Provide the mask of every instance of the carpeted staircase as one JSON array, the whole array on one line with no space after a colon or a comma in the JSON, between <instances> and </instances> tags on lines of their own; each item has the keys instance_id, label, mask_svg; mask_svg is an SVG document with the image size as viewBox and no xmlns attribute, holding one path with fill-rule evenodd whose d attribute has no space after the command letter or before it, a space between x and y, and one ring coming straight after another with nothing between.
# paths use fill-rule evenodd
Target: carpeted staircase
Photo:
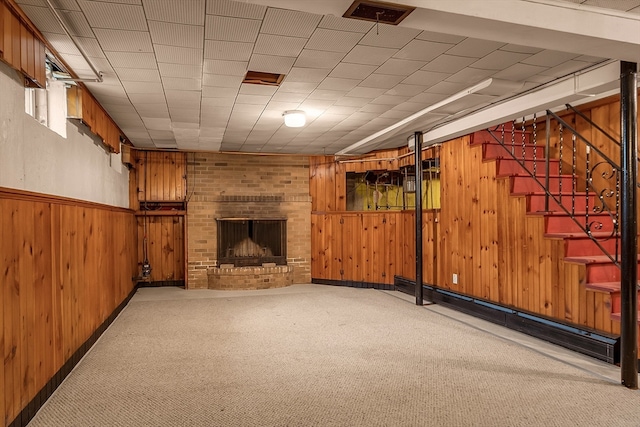
<instances>
[{"instance_id":1,"label":"carpeted staircase","mask_svg":"<svg viewBox=\"0 0 640 427\"><path fill-rule=\"evenodd\" d=\"M487 131L479 131L472 135L471 144L482 144L483 161L496 161L496 178L509 179L512 196L526 197L527 215L545 215L545 237L564 240L564 261L584 265L585 269L585 287L588 292L602 292L610 295L610 305L611 319L619 322L621 309L620 296L620 269L605 255L600 247L581 229L573 218L560 208L560 202L569 212L573 203L577 220L584 222L586 206L592 209L597 199L594 192L572 192L573 178L568 174L559 174L559 160L553 158L549 162L549 191L560 199L559 203L550 198L548 211L545 211L545 192L538 182L530 176L518 160L512 158L510 151L518 158L524 158L524 165L529 171L533 171L535 158L536 170L535 174L541 182L545 183L545 147L533 144L529 133L521 130L516 130L512 138L511 123L506 123L503 134L501 129L493 132L494 137ZM602 221L602 228L591 233L595 238L605 238L612 235L613 222L607 213L595 214L589 212L589 220ZM616 237L598 241L612 255L616 252ZM505 140L504 146L495 139Z\"/></svg>"}]
</instances>

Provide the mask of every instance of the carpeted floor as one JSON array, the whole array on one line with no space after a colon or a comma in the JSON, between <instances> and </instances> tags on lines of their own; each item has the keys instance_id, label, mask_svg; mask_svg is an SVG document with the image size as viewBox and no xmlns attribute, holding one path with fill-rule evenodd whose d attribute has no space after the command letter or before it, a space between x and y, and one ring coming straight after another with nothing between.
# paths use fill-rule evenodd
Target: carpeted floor
<instances>
[{"instance_id":1,"label":"carpeted floor","mask_svg":"<svg viewBox=\"0 0 640 427\"><path fill-rule=\"evenodd\" d=\"M409 299L393 292L314 285L299 285L264 291L186 291L175 288L141 288L122 313L31 422L30 426L455 426L640 426L640 392L628 390L618 384L616 368L509 331L502 337L497 326L484 327L439 306L417 307Z\"/></svg>"}]
</instances>

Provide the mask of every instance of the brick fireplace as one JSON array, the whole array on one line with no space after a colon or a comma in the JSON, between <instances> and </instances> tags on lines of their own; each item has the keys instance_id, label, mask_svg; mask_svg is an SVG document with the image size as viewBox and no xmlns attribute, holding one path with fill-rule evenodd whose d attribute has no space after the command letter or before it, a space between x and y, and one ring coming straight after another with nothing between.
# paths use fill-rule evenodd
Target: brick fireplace
<instances>
[{"instance_id":1,"label":"brick fireplace","mask_svg":"<svg viewBox=\"0 0 640 427\"><path fill-rule=\"evenodd\" d=\"M310 283L311 243L311 198L309 194L309 157L297 156L271 156L207 153L196 153L188 162L188 182L192 193L188 203L187 215L188 245L188 288L243 289L258 289L285 286L294 283Z\"/></svg>"}]
</instances>

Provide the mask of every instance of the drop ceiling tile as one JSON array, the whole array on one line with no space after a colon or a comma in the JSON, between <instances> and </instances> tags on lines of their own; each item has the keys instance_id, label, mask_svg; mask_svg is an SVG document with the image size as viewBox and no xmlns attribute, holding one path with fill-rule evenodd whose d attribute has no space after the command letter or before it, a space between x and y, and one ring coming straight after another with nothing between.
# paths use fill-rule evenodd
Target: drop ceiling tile
<instances>
[{"instance_id":1,"label":"drop ceiling tile","mask_svg":"<svg viewBox=\"0 0 640 427\"><path fill-rule=\"evenodd\" d=\"M247 95L254 95L267 96L272 97L276 92L278 88L277 86L270 86L255 84L242 84L239 93Z\"/></svg>"},{"instance_id":2,"label":"drop ceiling tile","mask_svg":"<svg viewBox=\"0 0 640 427\"><path fill-rule=\"evenodd\" d=\"M347 96L345 96L335 101L335 105L340 106L362 107L368 104L371 100L371 98L362 98Z\"/></svg>"},{"instance_id":3,"label":"drop ceiling tile","mask_svg":"<svg viewBox=\"0 0 640 427\"><path fill-rule=\"evenodd\" d=\"M537 66L518 63L512 66L498 72L491 77L516 81L523 81L534 75L538 74L549 68L545 67Z\"/></svg>"},{"instance_id":4,"label":"drop ceiling tile","mask_svg":"<svg viewBox=\"0 0 640 427\"><path fill-rule=\"evenodd\" d=\"M450 74L446 73L442 73L429 71L418 70L406 78L401 82L404 84L410 84L427 86L429 87L433 85L450 77Z\"/></svg>"},{"instance_id":5,"label":"drop ceiling tile","mask_svg":"<svg viewBox=\"0 0 640 427\"><path fill-rule=\"evenodd\" d=\"M149 32L105 29L97 28L94 31L103 51L124 52L153 52L153 48Z\"/></svg>"},{"instance_id":6,"label":"drop ceiling tile","mask_svg":"<svg viewBox=\"0 0 640 427\"><path fill-rule=\"evenodd\" d=\"M156 69L157 67L155 54L151 53L141 53L119 52L105 52L106 55L112 67L117 68L135 68Z\"/></svg>"},{"instance_id":7,"label":"drop ceiling tile","mask_svg":"<svg viewBox=\"0 0 640 427\"><path fill-rule=\"evenodd\" d=\"M356 87L362 80L360 79L351 79L341 78L327 77L318 85L318 89L323 90L337 90L346 92Z\"/></svg>"},{"instance_id":8,"label":"drop ceiling tile","mask_svg":"<svg viewBox=\"0 0 640 427\"><path fill-rule=\"evenodd\" d=\"M207 15L205 26L205 38L211 40L245 42L249 42L253 43L257 39L258 33L260 29L261 21L250 19L228 17Z\"/></svg>"},{"instance_id":9,"label":"drop ceiling tile","mask_svg":"<svg viewBox=\"0 0 640 427\"><path fill-rule=\"evenodd\" d=\"M579 61L595 63L598 63L606 60L605 58L595 57L593 56L584 55L574 58L574 60Z\"/></svg>"},{"instance_id":10,"label":"drop ceiling tile","mask_svg":"<svg viewBox=\"0 0 640 427\"><path fill-rule=\"evenodd\" d=\"M134 105L135 106L139 104L166 104L165 93L161 91L154 93L132 93L128 94L129 98Z\"/></svg>"},{"instance_id":11,"label":"drop ceiling tile","mask_svg":"<svg viewBox=\"0 0 640 427\"><path fill-rule=\"evenodd\" d=\"M384 118L389 118L397 120L401 120L405 118L409 115L406 111L402 111L396 110L391 109L386 111L379 116L379 117Z\"/></svg>"},{"instance_id":12,"label":"drop ceiling tile","mask_svg":"<svg viewBox=\"0 0 640 427\"><path fill-rule=\"evenodd\" d=\"M426 65L426 62L422 61L416 61L400 59L391 58L379 67L376 71L376 73L381 74L386 74L402 76L407 76L418 70Z\"/></svg>"},{"instance_id":13,"label":"drop ceiling tile","mask_svg":"<svg viewBox=\"0 0 640 427\"><path fill-rule=\"evenodd\" d=\"M94 37L92 30L83 13L79 11L73 11L68 10L64 11L60 11L59 15L60 15L63 20L68 28L70 33L74 36L85 37Z\"/></svg>"},{"instance_id":14,"label":"drop ceiling tile","mask_svg":"<svg viewBox=\"0 0 640 427\"><path fill-rule=\"evenodd\" d=\"M107 58L104 54L103 49L99 43L97 39L93 38L81 37L77 37L76 40L81 46L87 56L91 58Z\"/></svg>"},{"instance_id":15,"label":"drop ceiling tile","mask_svg":"<svg viewBox=\"0 0 640 427\"><path fill-rule=\"evenodd\" d=\"M202 74L202 68L198 65L171 64L169 63L159 63L158 66L160 75L164 77L172 77L195 78L200 78Z\"/></svg>"},{"instance_id":16,"label":"drop ceiling tile","mask_svg":"<svg viewBox=\"0 0 640 427\"><path fill-rule=\"evenodd\" d=\"M327 29L360 33L367 33L375 24L367 21L337 17L333 15L324 15L318 27Z\"/></svg>"},{"instance_id":17,"label":"drop ceiling tile","mask_svg":"<svg viewBox=\"0 0 640 427\"><path fill-rule=\"evenodd\" d=\"M396 53L395 52L394 58L401 59L415 60L428 62L450 49L454 45L443 43L419 40L413 40L404 47Z\"/></svg>"},{"instance_id":18,"label":"drop ceiling tile","mask_svg":"<svg viewBox=\"0 0 640 427\"><path fill-rule=\"evenodd\" d=\"M403 96L385 95L381 95L373 100L371 104L377 104L390 105L395 106L406 101L411 97L407 96Z\"/></svg>"},{"instance_id":19,"label":"drop ceiling tile","mask_svg":"<svg viewBox=\"0 0 640 427\"><path fill-rule=\"evenodd\" d=\"M378 25L380 26L375 26L360 40L359 44L368 46L400 49L416 37L422 31L416 29L404 27L400 27L388 25Z\"/></svg>"},{"instance_id":20,"label":"drop ceiling tile","mask_svg":"<svg viewBox=\"0 0 640 427\"><path fill-rule=\"evenodd\" d=\"M291 57L277 56L279 57L265 55L253 54L249 62L249 69L253 71L262 72L282 74L287 74L290 70L296 60L296 57Z\"/></svg>"},{"instance_id":21,"label":"drop ceiling tile","mask_svg":"<svg viewBox=\"0 0 640 427\"><path fill-rule=\"evenodd\" d=\"M204 104L204 98L226 98L235 99L235 97L238 93L238 88L231 88L208 86L203 86L202 88L203 106Z\"/></svg>"},{"instance_id":22,"label":"drop ceiling tile","mask_svg":"<svg viewBox=\"0 0 640 427\"><path fill-rule=\"evenodd\" d=\"M294 82L290 82L284 81L279 88L278 93L283 92L291 92L296 93L309 94L314 91L317 86L317 83Z\"/></svg>"},{"instance_id":23,"label":"drop ceiling tile","mask_svg":"<svg viewBox=\"0 0 640 427\"><path fill-rule=\"evenodd\" d=\"M153 21L160 21L203 26L205 14L205 0L190 0L187 2L178 2L174 0L143 0L144 11L148 20Z\"/></svg>"},{"instance_id":24,"label":"drop ceiling tile","mask_svg":"<svg viewBox=\"0 0 640 427\"><path fill-rule=\"evenodd\" d=\"M235 88L237 91L240 87L241 83L244 78L244 75L240 76L219 75L215 74L209 74L205 72L203 75L203 86L211 86L229 88Z\"/></svg>"},{"instance_id":25,"label":"drop ceiling tile","mask_svg":"<svg viewBox=\"0 0 640 427\"><path fill-rule=\"evenodd\" d=\"M339 63L345 55L345 53L341 53L313 50L305 48L298 57L295 63L295 67L308 68L332 69Z\"/></svg>"},{"instance_id":26,"label":"drop ceiling tile","mask_svg":"<svg viewBox=\"0 0 640 427\"><path fill-rule=\"evenodd\" d=\"M65 54L80 55L80 52L73 43L69 37L63 34L48 33L44 33L45 37L60 54Z\"/></svg>"},{"instance_id":27,"label":"drop ceiling tile","mask_svg":"<svg viewBox=\"0 0 640 427\"><path fill-rule=\"evenodd\" d=\"M238 94L236 101L237 104L252 104L265 106L270 100L272 96L258 95Z\"/></svg>"},{"instance_id":28,"label":"drop ceiling tile","mask_svg":"<svg viewBox=\"0 0 640 427\"><path fill-rule=\"evenodd\" d=\"M363 87L362 85L353 89L346 94L346 96L351 97L364 98L368 98L372 99L385 93L387 89L383 88Z\"/></svg>"},{"instance_id":29,"label":"drop ceiling tile","mask_svg":"<svg viewBox=\"0 0 640 427\"><path fill-rule=\"evenodd\" d=\"M171 131L171 120L168 118L152 118L143 116L142 119L146 127L150 131Z\"/></svg>"},{"instance_id":30,"label":"drop ceiling tile","mask_svg":"<svg viewBox=\"0 0 640 427\"><path fill-rule=\"evenodd\" d=\"M283 36L279 35L263 34L259 34L259 35L252 53L259 54L282 56L297 57L300 53L307 42L306 38Z\"/></svg>"},{"instance_id":31,"label":"drop ceiling tile","mask_svg":"<svg viewBox=\"0 0 640 427\"><path fill-rule=\"evenodd\" d=\"M250 59L253 48L253 43L217 41L209 40L205 40L205 47L204 58L207 59L234 60L232 61L247 61Z\"/></svg>"},{"instance_id":32,"label":"drop ceiling tile","mask_svg":"<svg viewBox=\"0 0 640 427\"><path fill-rule=\"evenodd\" d=\"M203 45L204 28L200 26L163 22L153 21L148 21L149 30L154 44L196 48L202 49Z\"/></svg>"},{"instance_id":33,"label":"drop ceiling tile","mask_svg":"<svg viewBox=\"0 0 640 427\"><path fill-rule=\"evenodd\" d=\"M458 83L465 83L469 86L473 85L495 74L495 70L486 70L468 67L452 75L445 79L449 82Z\"/></svg>"},{"instance_id":34,"label":"drop ceiling tile","mask_svg":"<svg viewBox=\"0 0 640 427\"><path fill-rule=\"evenodd\" d=\"M275 8L268 8L266 13L260 30L262 33L288 36L309 38L316 28L322 17L322 15L313 14L305 12Z\"/></svg>"},{"instance_id":35,"label":"drop ceiling tile","mask_svg":"<svg viewBox=\"0 0 640 427\"><path fill-rule=\"evenodd\" d=\"M105 28L129 30L147 31L147 25L143 7L138 5L132 5L102 2L82 0L77 1L92 28Z\"/></svg>"},{"instance_id":36,"label":"drop ceiling tile","mask_svg":"<svg viewBox=\"0 0 640 427\"><path fill-rule=\"evenodd\" d=\"M344 62L360 64L381 65L397 52L397 49L376 47L357 45L347 54L343 60Z\"/></svg>"},{"instance_id":37,"label":"drop ceiling tile","mask_svg":"<svg viewBox=\"0 0 640 427\"><path fill-rule=\"evenodd\" d=\"M163 103L164 104L136 104L135 109L141 117L156 118L169 118L169 113L167 105Z\"/></svg>"},{"instance_id":38,"label":"drop ceiling tile","mask_svg":"<svg viewBox=\"0 0 640 427\"><path fill-rule=\"evenodd\" d=\"M353 106L341 106L333 105L326 110L326 113L330 114L347 115L353 114L355 112L359 109L359 107Z\"/></svg>"},{"instance_id":39,"label":"drop ceiling tile","mask_svg":"<svg viewBox=\"0 0 640 427\"><path fill-rule=\"evenodd\" d=\"M266 6L242 2L227 0L207 0L206 14L253 19L261 20L265 15L267 8Z\"/></svg>"},{"instance_id":40,"label":"drop ceiling tile","mask_svg":"<svg viewBox=\"0 0 640 427\"><path fill-rule=\"evenodd\" d=\"M411 96L414 96L422 92L428 88L428 85L401 84L399 84L385 92L385 95Z\"/></svg>"},{"instance_id":41,"label":"drop ceiling tile","mask_svg":"<svg viewBox=\"0 0 640 427\"><path fill-rule=\"evenodd\" d=\"M307 68L300 67L294 66L286 76L286 81L291 82L297 82L320 83L328 75L330 71L329 69Z\"/></svg>"},{"instance_id":42,"label":"drop ceiling tile","mask_svg":"<svg viewBox=\"0 0 640 427\"><path fill-rule=\"evenodd\" d=\"M481 58L498 49L505 45L505 43L477 39L467 38L447 51L447 54L452 55Z\"/></svg>"},{"instance_id":43,"label":"drop ceiling tile","mask_svg":"<svg viewBox=\"0 0 640 427\"><path fill-rule=\"evenodd\" d=\"M160 76L157 70L153 69L147 69L125 68L120 68L116 70L119 79L123 81L155 82L160 84Z\"/></svg>"},{"instance_id":44,"label":"drop ceiling tile","mask_svg":"<svg viewBox=\"0 0 640 427\"><path fill-rule=\"evenodd\" d=\"M399 104L393 108L394 111L398 111L403 112L405 116L410 114L415 113L438 101L436 101L429 103L423 103L425 102L420 103L408 101Z\"/></svg>"},{"instance_id":45,"label":"drop ceiling tile","mask_svg":"<svg viewBox=\"0 0 640 427\"><path fill-rule=\"evenodd\" d=\"M325 100L334 102L341 98L345 94L343 90L318 89L317 89L312 92L308 97L308 99Z\"/></svg>"},{"instance_id":46,"label":"drop ceiling tile","mask_svg":"<svg viewBox=\"0 0 640 427\"><path fill-rule=\"evenodd\" d=\"M449 73L453 74L461 70L472 63L476 61L476 58L472 58L466 57L443 54L435 58L422 68L422 70L429 71Z\"/></svg>"},{"instance_id":47,"label":"drop ceiling tile","mask_svg":"<svg viewBox=\"0 0 640 427\"><path fill-rule=\"evenodd\" d=\"M122 84L128 94L141 93L145 94L154 93L162 93L163 89L162 84L155 82L123 81Z\"/></svg>"},{"instance_id":48,"label":"drop ceiling tile","mask_svg":"<svg viewBox=\"0 0 640 427\"><path fill-rule=\"evenodd\" d=\"M527 53L520 53L508 52L497 50L480 59L472 64L471 67L481 69L498 71L509 67L530 57L531 55Z\"/></svg>"},{"instance_id":49,"label":"drop ceiling tile","mask_svg":"<svg viewBox=\"0 0 640 427\"><path fill-rule=\"evenodd\" d=\"M461 91L468 87L470 85L466 83L457 83L446 81L442 81L432 86L427 89L426 93L435 94L451 95ZM420 99L420 94L416 98Z\"/></svg>"},{"instance_id":50,"label":"drop ceiling tile","mask_svg":"<svg viewBox=\"0 0 640 427\"><path fill-rule=\"evenodd\" d=\"M290 110L294 110L299 108L300 102L287 102L275 101L271 101L264 110L269 112L269 110L278 112L281 115L283 111Z\"/></svg>"},{"instance_id":51,"label":"drop ceiling tile","mask_svg":"<svg viewBox=\"0 0 640 427\"><path fill-rule=\"evenodd\" d=\"M457 44L463 41L466 37L449 34L427 31L425 30L416 36L417 39L427 41L452 44Z\"/></svg>"},{"instance_id":52,"label":"drop ceiling tile","mask_svg":"<svg viewBox=\"0 0 640 427\"><path fill-rule=\"evenodd\" d=\"M275 102L299 103L304 101L309 94L304 93L284 92L279 90L272 96L272 103Z\"/></svg>"},{"instance_id":53,"label":"drop ceiling tile","mask_svg":"<svg viewBox=\"0 0 640 427\"><path fill-rule=\"evenodd\" d=\"M187 123L200 123L200 109L187 109L183 108L171 109L170 107L170 114L172 122Z\"/></svg>"},{"instance_id":54,"label":"drop ceiling tile","mask_svg":"<svg viewBox=\"0 0 640 427\"><path fill-rule=\"evenodd\" d=\"M399 83L404 79L404 76L400 76L386 75L381 74L373 73L360 83L360 87L366 87L382 89L389 89L393 87Z\"/></svg>"},{"instance_id":55,"label":"drop ceiling tile","mask_svg":"<svg viewBox=\"0 0 640 427\"><path fill-rule=\"evenodd\" d=\"M532 55L542 51L543 49L526 46L524 46L513 44L508 44L506 45L501 47L500 50L503 51L513 52L520 53L524 53Z\"/></svg>"},{"instance_id":56,"label":"drop ceiling tile","mask_svg":"<svg viewBox=\"0 0 640 427\"><path fill-rule=\"evenodd\" d=\"M210 108L208 107L225 107L230 109L234 106L236 98L235 97L229 97L203 98L201 105L204 109L204 107Z\"/></svg>"},{"instance_id":57,"label":"drop ceiling tile","mask_svg":"<svg viewBox=\"0 0 640 427\"><path fill-rule=\"evenodd\" d=\"M526 64L533 65L549 67L554 67L562 63L581 55L578 55L571 53L548 50L545 50L528 58L522 62Z\"/></svg>"},{"instance_id":58,"label":"drop ceiling tile","mask_svg":"<svg viewBox=\"0 0 640 427\"><path fill-rule=\"evenodd\" d=\"M366 65L346 63L340 63L333 69L329 75L329 77L342 78L357 79L361 80L369 76L372 72L376 70L376 65Z\"/></svg>"},{"instance_id":59,"label":"drop ceiling tile","mask_svg":"<svg viewBox=\"0 0 640 427\"><path fill-rule=\"evenodd\" d=\"M57 5L59 8L59 10L66 10L81 11L80 7L78 6L76 1L74 0L57 0Z\"/></svg>"},{"instance_id":60,"label":"drop ceiling tile","mask_svg":"<svg viewBox=\"0 0 640 427\"><path fill-rule=\"evenodd\" d=\"M592 66L593 64L585 62L579 61L570 60L551 68L547 69L539 74L556 77L562 77L586 68Z\"/></svg>"},{"instance_id":61,"label":"drop ceiling tile","mask_svg":"<svg viewBox=\"0 0 640 427\"><path fill-rule=\"evenodd\" d=\"M178 90L193 91L197 91L201 90L201 79L180 78L176 77L163 77L162 80L163 86L165 90Z\"/></svg>"},{"instance_id":62,"label":"drop ceiling tile","mask_svg":"<svg viewBox=\"0 0 640 427\"><path fill-rule=\"evenodd\" d=\"M160 45L154 45L156 56L158 62L193 65L197 65L202 64L202 50L183 47Z\"/></svg>"},{"instance_id":63,"label":"drop ceiling tile","mask_svg":"<svg viewBox=\"0 0 640 427\"><path fill-rule=\"evenodd\" d=\"M362 34L350 32L331 30L320 28L316 29L305 47L305 50L309 49L313 50L346 53L352 50L363 36Z\"/></svg>"},{"instance_id":64,"label":"drop ceiling tile","mask_svg":"<svg viewBox=\"0 0 640 427\"><path fill-rule=\"evenodd\" d=\"M371 113L379 113L379 114L383 113L389 109L389 105L379 104L367 104L359 110L360 112Z\"/></svg>"},{"instance_id":65,"label":"drop ceiling tile","mask_svg":"<svg viewBox=\"0 0 640 427\"><path fill-rule=\"evenodd\" d=\"M48 7L43 7L24 5L20 7L41 32L46 33L65 34L63 29L58 23L55 17Z\"/></svg>"},{"instance_id":66,"label":"drop ceiling tile","mask_svg":"<svg viewBox=\"0 0 640 427\"><path fill-rule=\"evenodd\" d=\"M170 90L166 90L165 94L168 104L174 104L170 107L174 108L175 107L186 106L186 108L195 108L192 106L200 106L201 96L200 92L194 91L186 91Z\"/></svg>"},{"instance_id":67,"label":"drop ceiling tile","mask_svg":"<svg viewBox=\"0 0 640 427\"><path fill-rule=\"evenodd\" d=\"M173 137L173 132L170 130L149 130L149 134L154 141L154 143L156 139L164 140L168 140Z\"/></svg>"}]
</instances>

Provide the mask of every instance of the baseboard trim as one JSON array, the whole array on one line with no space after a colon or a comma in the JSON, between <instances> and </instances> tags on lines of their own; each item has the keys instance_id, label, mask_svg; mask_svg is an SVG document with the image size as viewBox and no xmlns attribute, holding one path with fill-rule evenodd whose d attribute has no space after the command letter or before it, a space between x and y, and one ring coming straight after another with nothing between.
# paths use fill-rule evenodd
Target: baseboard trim
<instances>
[{"instance_id":1,"label":"baseboard trim","mask_svg":"<svg viewBox=\"0 0 640 427\"><path fill-rule=\"evenodd\" d=\"M369 282L336 280L324 279L312 278L311 283L315 284L319 284L335 286L340 286L360 288L371 288L381 290L396 290L394 285Z\"/></svg>"},{"instance_id":2,"label":"baseboard trim","mask_svg":"<svg viewBox=\"0 0 640 427\"><path fill-rule=\"evenodd\" d=\"M135 286L128 295L115 309L109 316L93 333L74 353L47 383L7 427L25 427L31 420L48 399L70 373L97 340L111 324L129 302L139 286Z\"/></svg>"},{"instance_id":3,"label":"baseboard trim","mask_svg":"<svg viewBox=\"0 0 640 427\"><path fill-rule=\"evenodd\" d=\"M604 361L613 364L620 363L620 337L591 329L566 323L550 318L477 298L471 297L431 285L423 285L424 298L428 300L485 320L501 325L569 349ZM413 295L415 294L415 281L398 276L394 276L394 283L396 290Z\"/></svg>"}]
</instances>

